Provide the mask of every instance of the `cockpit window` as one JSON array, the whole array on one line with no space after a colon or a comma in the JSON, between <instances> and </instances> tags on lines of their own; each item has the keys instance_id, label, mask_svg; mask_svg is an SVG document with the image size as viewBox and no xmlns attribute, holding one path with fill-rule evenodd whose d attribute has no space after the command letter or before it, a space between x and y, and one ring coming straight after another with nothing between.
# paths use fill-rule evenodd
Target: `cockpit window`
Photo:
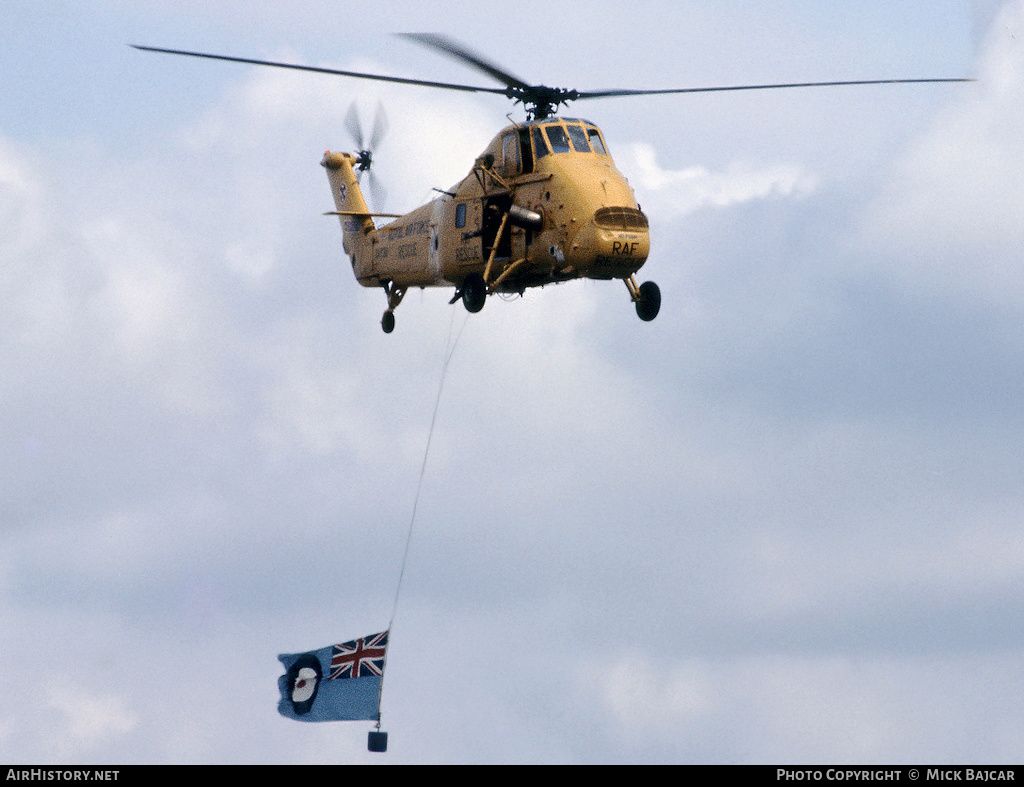
<instances>
[{"instance_id":1,"label":"cockpit window","mask_svg":"<svg viewBox=\"0 0 1024 787\"><path fill-rule=\"evenodd\" d=\"M570 147L569 142L563 127L559 125L547 125L545 128L551 147L552 153L562 153L570 151Z\"/></svg>"},{"instance_id":2,"label":"cockpit window","mask_svg":"<svg viewBox=\"0 0 1024 787\"><path fill-rule=\"evenodd\" d=\"M522 127L518 129L519 143L522 161L522 169L523 173L529 173L533 171L533 157L530 139L530 129Z\"/></svg>"},{"instance_id":3,"label":"cockpit window","mask_svg":"<svg viewBox=\"0 0 1024 787\"><path fill-rule=\"evenodd\" d=\"M535 153L535 158L538 160L548 154L550 151L539 127L533 127L533 134Z\"/></svg>"},{"instance_id":4,"label":"cockpit window","mask_svg":"<svg viewBox=\"0 0 1024 787\"><path fill-rule=\"evenodd\" d=\"M582 126L577 124L567 124L566 128L572 143L574 149L578 152L583 153L588 153L592 151L586 134Z\"/></svg>"},{"instance_id":5,"label":"cockpit window","mask_svg":"<svg viewBox=\"0 0 1024 787\"><path fill-rule=\"evenodd\" d=\"M607 151L605 147L600 133L598 129L594 127L590 127L586 128L587 134L595 152L602 155L608 155Z\"/></svg>"},{"instance_id":6,"label":"cockpit window","mask_svg":"<svg viewBox=\"0 0 1024 787\"><path fill-rule=\"evenodd\" d=\"M521 169L520 153L518 135L514 133L508 133L503 138L503 173L509 176L513 176L519 173Z\"/></svg>"}]
</instances>

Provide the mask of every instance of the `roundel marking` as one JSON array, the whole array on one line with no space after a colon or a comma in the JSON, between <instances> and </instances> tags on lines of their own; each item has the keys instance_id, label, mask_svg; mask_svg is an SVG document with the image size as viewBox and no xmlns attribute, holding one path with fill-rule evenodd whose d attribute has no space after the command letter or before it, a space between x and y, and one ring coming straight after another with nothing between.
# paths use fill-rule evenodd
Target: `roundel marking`
<instances>
[{"instance_id":1,"label":"roundel marking","mask_svg":"<svg viewBox=\"0 0 1024 787\"><path fill-rule=\"evenodd\" d=\"M322 669L319 661L314 654L309 653L302 656L295 661L289 669L287 675L289 690L289 695L294 712L298 715L304 715L312 710L322 678Z\"/></svg>"}]
</instances>

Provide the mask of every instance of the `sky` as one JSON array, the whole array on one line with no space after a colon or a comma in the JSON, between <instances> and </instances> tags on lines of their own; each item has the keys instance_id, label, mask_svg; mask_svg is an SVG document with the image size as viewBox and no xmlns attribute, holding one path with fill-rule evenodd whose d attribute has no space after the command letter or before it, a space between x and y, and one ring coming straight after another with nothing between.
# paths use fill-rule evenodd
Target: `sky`
<instances>
[{"instance_id":1,"label":"sky","mask_svg":"<svg viewBox=\"0 0 1024 787\"><path fill-rule=\"evenodd\" d=\"M1012 763L1024 748L1024 410L1024 1L702 2L576 3L524 0L510 9L465 3L3 2L0 8L0 690L0 763ZM566 113L596 121L651 223L651 254L639 277L661 285L661 315L641 323L620 282L572 282L489 302L472 316L443 289L409 292L390 336L379 329L384 296L353 281L320 160L324 150L350 149L343 117L354 101L367 119L383 103L391 127L374 160L390 211L409 211L458 181L516 108L498 96L461 94L138 52L133 43L487 85L487 77L392 33L431 30L455 37L527 80L587 90L823 80L974 76L979 82L580 101ZM367 723L298 724L277 714L278 657L381 631L395 615L381 709L390 751L366 752ZM446 353L451 351L400 590L395 592Z\"/></svg>"}]
</instances>

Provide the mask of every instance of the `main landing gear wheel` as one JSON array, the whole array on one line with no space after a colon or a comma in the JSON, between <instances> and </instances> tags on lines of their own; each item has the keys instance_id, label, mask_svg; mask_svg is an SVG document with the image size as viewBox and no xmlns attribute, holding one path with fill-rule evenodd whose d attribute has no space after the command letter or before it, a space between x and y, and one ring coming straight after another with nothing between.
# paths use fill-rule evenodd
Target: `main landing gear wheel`
<instances>
[{"instance_id":1,"label":"main landing gear wheel","mask_svg":"<svg viewBox=\"0 0 1024 787\"><path fill-rule=\"evenodd\" d=\"M393 281L384 281L382 285L387 296L388 300L388 305L381 319L381 325L384 332L389 334L394 330L395 324L394 310L399 305L405 294L406 288L395 285Z\"/></svg>"},{"instance_id":2,"label":"main landing gear wheel","mask_svg":"<svg viewBox=\"0 0 1024 787\"><path fill-rule=\"evenodd\" d=\"M661 302L661 297L660 290L656 283L649 281L641 284L638 291L639 296L635 303L636 311L640 319L644 321L652 321L659 313Z\"/></svg>"},{"instance_id":3,"label":"main landing gear wheel","mask_svg":"<svg viewBox=\"0 0 1024 787\"><path fill-rule=\"evenodd\" d=\"M465 279L462 286L462 299L466 309L471 313L478 313L484 306L487 294L487 286L484 281L483 276L479 273L471 273Z\"/></svg>"}]
</instances>

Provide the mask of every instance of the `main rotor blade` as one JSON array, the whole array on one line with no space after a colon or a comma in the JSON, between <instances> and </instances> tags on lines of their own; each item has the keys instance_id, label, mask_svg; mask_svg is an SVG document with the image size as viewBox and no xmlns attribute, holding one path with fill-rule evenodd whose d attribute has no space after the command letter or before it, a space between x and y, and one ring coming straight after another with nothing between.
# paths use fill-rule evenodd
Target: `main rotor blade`
<instances>
[{"instance_id":1,"label":"main rotor blade","mask_svg":"<svg viewBox=\"0 0 1024 787\"><path fill-rule=\"evenodd\" d=\"M509 73L498 66L451 39L440 34L422 33L404 33L398 35L441 51L469 64L493 77L507 86L524 89L532 87L529 84Z\"/></svg>"},{"instance_id":2,"label":"main rotor blade","mask_svg":"<svg viewBox=\"0 0 1024 787\"><path fill-rule=\"evenodd\" d=\"M949 83L972 82L977 80L970 78L923 78L921 79L897 79L838 81L746 85L671 89L613 90L577 92L575 99L582 99L647 95L756 90L814 87L867 85L882 84L930 83Z\"/></svg>"},{"instance_id":3,"label":"main rotor blade","mask_svg":"<svg viewBox=\"0 0 1024 787\"><path fill-rule=\"evenodd\" d=\"M608 98L615 97L796 88L888 84L936 83L959 83L977 81L970 78L935 78L831 81L662 89L624 89L581 92L528 84L444 36L435 34L413 33L402 36L446 53L471 65L505 84L505 89L383 75L207 53L133 45L138 50L266 66L403 84L469 92L476 92L502 95L523 103L539 118L546 117L557 105L580 99Z\"/></svg>"},{"instance_id":4,"label":"main rotor blade","mask_svg":"<svg viewBox=\"0 0 1024 787\"><path fill-rule=\"evenodd\" d=\"M160 48L138 45L130 45L137 50L211 59L320 73L389 82L470 92L481 92L504 95L506 91L502 88L484 87L444 82L415 79L311 66L264 60L188 51Z\"/></svg>"}]
</instances>

